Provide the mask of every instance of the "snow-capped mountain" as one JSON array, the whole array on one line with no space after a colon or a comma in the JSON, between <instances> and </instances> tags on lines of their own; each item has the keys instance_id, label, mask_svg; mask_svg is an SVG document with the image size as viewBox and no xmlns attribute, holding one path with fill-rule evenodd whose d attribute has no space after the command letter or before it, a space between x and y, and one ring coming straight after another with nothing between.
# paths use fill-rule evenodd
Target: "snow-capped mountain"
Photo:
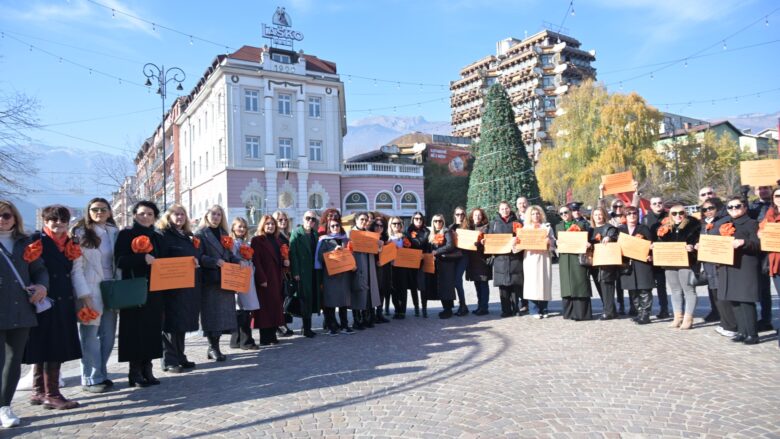
<instances>
[{"instance_id":1,"label":"snow-capped mountain","mask_svg":"<svg viewBox=\"0 0 780 439\"><path fill-rule=\"evenodd\" d=\"M354 121L348 125L348 132L344 139L344 157L348 158L358 154L373 150L402 135L417 131L427 133L448 135L452 132L449 122L428 121L421 116L407 117L379 116L371 116Z\"/></svg>"}]
</instances>

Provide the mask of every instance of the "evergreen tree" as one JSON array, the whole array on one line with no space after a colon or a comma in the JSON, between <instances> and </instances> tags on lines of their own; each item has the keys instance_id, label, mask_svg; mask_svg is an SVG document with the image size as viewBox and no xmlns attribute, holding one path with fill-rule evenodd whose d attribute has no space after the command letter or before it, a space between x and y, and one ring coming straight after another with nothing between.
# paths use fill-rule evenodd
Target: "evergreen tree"
<instances>
[{"instance_id":1,"label":"evergreen tree","mask_svg":"<svg viewBox=\"0 0 780 439\"><path fill-rule=\"evenodd\" d=\"M531 204L540 204L538 184L532 166L515 120L515 116L507 93L502 85L496 83L488 90L485 107L481 119L481 132L480 139L473 152L475 160L470 178L467 204L469 209L481 206L491 217L502 200L507 200L513 207L515 198L521 195L527 197Z\"/></svg>"}]
</instances>

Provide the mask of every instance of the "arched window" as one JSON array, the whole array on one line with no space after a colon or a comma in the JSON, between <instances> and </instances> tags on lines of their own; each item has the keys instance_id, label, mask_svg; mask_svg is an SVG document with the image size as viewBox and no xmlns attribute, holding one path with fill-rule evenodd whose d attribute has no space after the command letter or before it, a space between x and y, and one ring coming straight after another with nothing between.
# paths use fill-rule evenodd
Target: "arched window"
<instances>
[{"instance_id":1,"label":"arched window","mask_svg":"<svg viewBox=\"0 0 780 439\"><path fill-rule=\"evenodd\" d=\"M386 192L381 192L376 196L375 203L375 209L381 211L386 211L394 209L394 201L393 196Z\"/></svg>"},{"instance_id":2,"label":"arched window","mask_svg":"<svg viewBox=\"0 0 780 439\"><path fill-rule=\"evenodd\" d=\"M260 194L250 194L245 204L246 214L246 218L249 224L256 226L261 216L265 209L264 201Z\"/></svg>"},{"instance_id":3,"label":"arched window","mask_svg":"<svg viewBox=\"0 0 780 439\"><path fill-rule=\"evenodd\" d=\"M308 200L308 208L311 209L318 209L316 210L322 209L324 204L322 195L317 193L314 193L309 195Z\"/></svg>"},{"instance_id":4,"label":"arched window","mask_svg":"<svg viewBox=\"0 0 780 439\"><path fill-rule=\"evenodd\" d=\"M294 197L290 192L284 191L279 194L278 199L278 207L281 209L287 209L293 207L294 203Z\"/></svg>"},{"instance_id":5,"label":"arched window","mask_svg":"<svg viewBox=\"0 0 780 439\"><path fill-rule=\"evenodd\" d=\"M416 195L410 192L406 192L402 197L401 202L401 209L406 210L418 210L418 200Z\"/></svg>"},{"instance_id":6,"label":"arched window","mask_svg":"<svg viewBox=\"0 0 780 439\"><path fill-rule=\"evenodd\" d=\"M358 192L352 192L347 196L345 206L345 210L348 212L363 211L368 209L368 205L366 197L362 194Z\"/></svg>"}]
</instances>

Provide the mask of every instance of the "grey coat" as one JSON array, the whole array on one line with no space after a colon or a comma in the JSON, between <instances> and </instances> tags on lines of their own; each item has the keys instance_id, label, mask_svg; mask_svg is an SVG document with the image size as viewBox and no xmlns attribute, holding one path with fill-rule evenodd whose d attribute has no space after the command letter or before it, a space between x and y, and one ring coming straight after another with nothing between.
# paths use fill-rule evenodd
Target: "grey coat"
<instances>
[{"instance_id":1,"label":"grey coat","mask_svg":"<svg viewBox=\"0 0 780 439\"><path fill-rule=\"evenodd\" d=\"M16 238L12 249L6 249L0 245L0 249L10 258L26 285L20 286L13 271L4 258L0 257L0 330L5 330L35 327L37 323L34 306L29 303L28 293L23 287L37 283L49 289L49 277L42 258L37 259L29 264L23 260L24 249L33 241L27 235Z\"/></svg>"},{"instance_id":2,"label":"grey coat","mask_svg":"<svg viewBox=\"0 0 780 439\"><path fill-rule=\"evenodd\" d=\"M347 307L351 306L351 289L353 272L347 272L331 276L327 274L324 261L324 253L332 251L339 245L336 239L325 237L321 237L317 257L322 267L323 279L322 301L323 307Z\"/></svg>"},{"instance_id":3,"label":"grey coat","mask_svg":"<svg viewBox=\"0 0 780 439\"><path fill-rule=\"evenodd\" d=\"M369 299L371 307L375 307L381 304L376 266L376 255L368 253L362 253L354 252L354 256L357 269L353 276L351 296L351 307L355 310L365 310L369 309Z\"/></svg>"},{"instance_id":4,"label":"grey coat","mask_svg":"<svg viewBox=\"0 0 780 439\"><path fill-rule=\"evenodd\" d=\"M232 331L237 328L237 324L235 312L236 307L235 300L235 292L221 289L220 283L205 282L205 277L201 293L201 328L204 333ZM220 259L232 263L239 263L240 259L233 254L232 249L225 249L208 227L204 227L196 230L195 235L201 239L201 249L200 264L203 269L219 270L217 263ZM227 235L221 231L222 236Z\"/></svg>"}]
</instances>

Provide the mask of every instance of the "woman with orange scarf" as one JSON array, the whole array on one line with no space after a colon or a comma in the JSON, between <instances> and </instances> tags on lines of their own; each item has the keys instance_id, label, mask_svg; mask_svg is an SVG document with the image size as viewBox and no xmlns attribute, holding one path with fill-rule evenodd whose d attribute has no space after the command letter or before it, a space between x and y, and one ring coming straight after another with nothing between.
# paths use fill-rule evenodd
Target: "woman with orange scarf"
<instances>
[{"instance_id":1,"label":"woman with orange scarf","mask_svg":"<svg viewBox=\"0 0 780 439\"><path fill-rule=\"evenodd\" d=\"M588 268L580 264L578 254L564 253L559 253L559 265L560 291L563 310L562 311L562 318L575 321L592 320L592 308L591 299L592 293ZM573 217L571 208L567 205L562 205L558 211L562 221L555 226L556 240L560 232L587 232ZM593 244L587 243L589 247Z\"/></svg>"}]
</instances>

